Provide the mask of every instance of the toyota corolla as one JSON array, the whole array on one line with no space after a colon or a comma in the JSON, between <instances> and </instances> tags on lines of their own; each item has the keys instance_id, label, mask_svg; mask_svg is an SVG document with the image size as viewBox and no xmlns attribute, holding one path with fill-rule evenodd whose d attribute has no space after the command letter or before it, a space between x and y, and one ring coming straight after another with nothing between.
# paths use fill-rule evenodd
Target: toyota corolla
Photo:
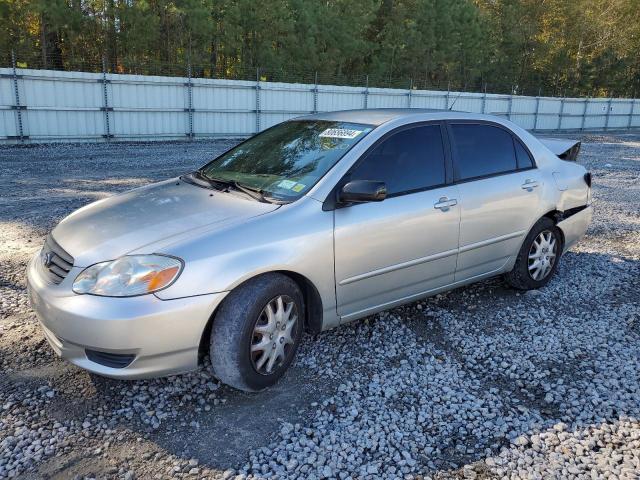
<instances>
[{"instance_id":1,"label":"toyota corolla","mask_svg":"<svg viewBox=\"0 0 640 480\"><path fill-rule=\"evenodd\" d=\"M48 341L58 355L87 370L110 377L132 379L191 371L207 358L219 380L242 390L257 391L274 384L292 363L304 331L322 331L398 305L501 274L513 288L525 290L543 288L556 272L562 254L583 236L591 218L591 175L575 161L580 145L576 141L542 140L503 118L478 114L414 109L378 109L315 114L286 121L252 137L193 172L92 203L64 218L48 236L41 252L28 264L29 297Z\"/></svg>"}]
</instances>

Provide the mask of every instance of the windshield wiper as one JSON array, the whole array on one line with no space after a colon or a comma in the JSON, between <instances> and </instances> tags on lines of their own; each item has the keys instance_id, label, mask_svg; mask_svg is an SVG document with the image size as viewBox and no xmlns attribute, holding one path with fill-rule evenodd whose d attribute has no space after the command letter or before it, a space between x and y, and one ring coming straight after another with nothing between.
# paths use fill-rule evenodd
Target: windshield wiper
<instances>
[{"instance_id":1,"label":"windshield wiper","mask_svg":"<svg viewBox=\"0 0 640 480\"><path fill-rule=\"evenodd\" d=\"M264 191L261 189L241 184L236 181L230 181L229 183L237 190L241 191L252 197L257 200L266 203L271 203L265 198Z\"/></svg>"},{"instance_id":2,"label":"windshield wiper","mask_svg":"<svg viewBox=\"0 0 640 480\"><path fill-rule=\"evenodd\" d=\"M189 174L199 180L205 181L208 185L222 191L227 191L229 187L235 188L234 182L229 180L213 177L207 175L199 169Z\"/></svg>"},{"instance_id":3,"label":"windshield wiper","mask_svg":"<svg viewBox=\"0 0 640 480\"><path fill-rule=\"evenodd\" d=\"M201 178L211 183L219 184L227 188L231 187L248 195L258 201L265 203L274 203L267 199L262 189L245 185L233 180L228 180L210 176L199 170L194 172Z\"/></svg>"},{"instance_id":4,"label":"windshield wiper","mask_svg":"<svg viewBox=\"0 0 640 480\"><path fill-rule=\"evenodd\" d=\"M194 185L203 188L213 188L219 190L218 186L213 184L214 183L198 174L198 172L192 172L187 174L182 175L178 178L183 181Z\"/></svg>"}]
</instances>

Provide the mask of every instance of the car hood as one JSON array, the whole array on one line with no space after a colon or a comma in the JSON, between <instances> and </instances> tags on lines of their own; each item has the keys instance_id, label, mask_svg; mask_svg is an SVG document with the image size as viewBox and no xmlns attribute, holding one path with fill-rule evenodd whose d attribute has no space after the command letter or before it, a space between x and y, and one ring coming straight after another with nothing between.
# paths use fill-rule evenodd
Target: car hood
<instances>
[{"instance_id":1,"label":"car hood","mask_svg":"<svg viewBox=\"0 0 640 480\"><path fill-rule=\"evenodd\" d=\"M101 261L112 260L135 250L139 252L148 247L149 251L143 253L154 253L153 244L161 240L202 228L210 228L218 224L227 226L231 222L239 222L277 209L279 205L264 203L245 198L243 194L207 189L173 179L137 189L89 204L66 217L52 232L55 241L73 257L75 266L84 267Z\"/></svg>"}]
</instances>

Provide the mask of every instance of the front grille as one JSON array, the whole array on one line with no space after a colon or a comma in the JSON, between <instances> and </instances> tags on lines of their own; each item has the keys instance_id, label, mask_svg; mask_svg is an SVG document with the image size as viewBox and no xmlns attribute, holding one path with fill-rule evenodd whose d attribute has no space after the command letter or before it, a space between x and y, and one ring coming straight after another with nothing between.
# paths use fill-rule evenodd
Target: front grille
<instances>
[{"instance_id":1,"label":"front grille","mask_svg":"<svg viewBox=\"0 0 640 480\"><path fill-rule=\"evenodd\" d=\"M74 261L73 257L58 245L49 233L46 239L40 255L41 265L43 272L52 283L57 284L61 283L63 279L67 276L73 265Z\"/></svg>"},{"instance_id":2,"label":"front grille","mask_svg":"<svg viewBox=\"0 0 640 480\"><path fill-rule=\"evenodd\" d=\"M135 354L117 354L85 349L85 353L88 359L96 363L112 368L124 368L131 364L135 357Z\"/></svg>"}]
</instances>

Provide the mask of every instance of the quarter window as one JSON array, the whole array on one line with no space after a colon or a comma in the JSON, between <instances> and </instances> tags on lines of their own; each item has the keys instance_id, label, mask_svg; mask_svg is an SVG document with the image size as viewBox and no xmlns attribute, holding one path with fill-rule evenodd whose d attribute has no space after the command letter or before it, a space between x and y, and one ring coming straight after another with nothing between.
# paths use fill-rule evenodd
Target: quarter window
<instances>
[{"instance_id":1,"label":"quarter window","mask_svg":"<svg viewBox=\"0 0 640 480\"><path fill-rule=\"evenodd\" d=\"M457 154L456 158L457 178L463 180L502 173L517 170L517 165L513 138L510 133L500 128L491 125L475 124L452 124L451 128Z\"/></svg>"},{"instance_id":2,"label":"quarter window","mask_svg":"<svg viewBox=\"0 0 640 480\"><path fill-rule=\"evenodd\" d=\"M533 167L533 161L530 155L526 150L520 141L514 138L514 142L516 153L518 168L520 169L524 169Z\"/></svg>"},{"instance_id":3,"label":"quarter window","mask_svg":"<svg viewBox=\"0 0 640 480\"><path fill-rule=\"evenodd\" d=\"M403 193L441 185L445 183L445 158L440 125L425 125L403 130L394 134L373 149L351 172L350 180L365 180L382 181L386 183L388 195Z\"/></svg>"}]
</instances>

